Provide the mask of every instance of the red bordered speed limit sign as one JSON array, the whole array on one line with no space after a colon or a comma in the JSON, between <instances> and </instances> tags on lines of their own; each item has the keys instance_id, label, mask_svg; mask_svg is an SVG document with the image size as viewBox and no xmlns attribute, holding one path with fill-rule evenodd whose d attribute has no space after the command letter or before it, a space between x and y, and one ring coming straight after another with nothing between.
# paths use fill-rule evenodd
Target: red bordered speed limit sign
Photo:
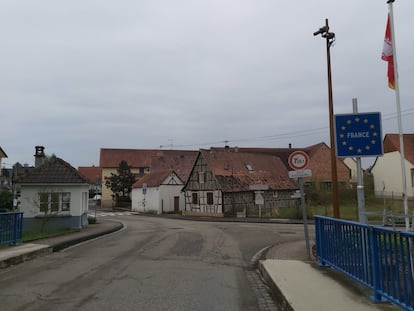
<instances>
[{"instance_id":1,"label":"red bordered speed limit sign","mask_svg":"<svg viewBox=\"0 0 414 311\"><path fill-rule=\"evenodd\" d=\"M309 157L305 152L301 151L294 151L289 155L288 162L289 166L294 170L302 170L307 168L309 164Z\"/></svg>"}]
</instances>

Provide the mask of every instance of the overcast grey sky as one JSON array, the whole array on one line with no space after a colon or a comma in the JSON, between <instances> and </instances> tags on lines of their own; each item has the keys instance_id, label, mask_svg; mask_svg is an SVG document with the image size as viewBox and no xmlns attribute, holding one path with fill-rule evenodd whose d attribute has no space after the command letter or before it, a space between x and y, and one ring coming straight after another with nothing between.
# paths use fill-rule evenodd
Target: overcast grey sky
<instances>
[{"instance_id":1,"label":"overcast grey sky","mask_svg":"<svg viewBox=\"0 0 414 311\"><path fill-rule=\"evenodd\" d=\"M302 147L321 142L329 143L328 97L325 40L312 34L329 19L331 29L336 35L336 42L331 49L334 109L335 114L352 113L352 98L358 98L359 112L382 112L383 133L398 133L395 93L387 87L387 65L381 58L388 7L385 0L309 1L245 0L76 0L66 1L44 0L0 0L0 88L1 118L0 145L9 157L3 160L7 168L16 162L33 164L34 145L43 145L47 154L55 154L75 166L99 165L99 148L124 148L155 149L159 148L194 149L223 146L225 140L232 146L269 147ZM396 0L394 9L403 127L404 133L414 133L414 35L414 0Z\"/></svg>"}]
</instances>

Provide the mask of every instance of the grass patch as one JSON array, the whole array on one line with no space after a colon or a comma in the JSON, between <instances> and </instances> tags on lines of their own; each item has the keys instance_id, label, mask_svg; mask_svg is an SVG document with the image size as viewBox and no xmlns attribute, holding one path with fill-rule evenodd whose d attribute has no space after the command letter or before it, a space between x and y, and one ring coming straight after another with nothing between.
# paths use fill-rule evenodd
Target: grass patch
<instances>
[{"instance_id":1,"label":"grass patch","mask_svg":"<svg viewBox=\"0 0 414 311\"><path fill-rule=\"evenodd\" d=\"M388 215L404 215L404 202L401 200L392 199L384 200L380 198L371 198L365 201L365 210L368 214L369 220L382 220L382 215L384 212ZM354 200L341 200L339 205L340 211L340 218L347 220L358 220L358 203ZM308 214L309 217L313 217L315 215L319 215L324 216L333 217L333 208L331 204L329 205L311 205L307 206ZM412 215L414 208L414 201L409 201L408 204L409 215Z\"/></svg>"},{"instance_id":2,"label":"grass patch","mask_svg":"<svg viewBox=\"0 0 414 311\"><path fill-rule=\"evenodd\" d=\"M69 228L60 228L58 229L49 229L42 232L38 231L31 231L23 232L23 236L22 241L25 242L36 240L40 239L53 237L67 234L77 232L79 231L79 229Z\"/></svg>"}]
</instances>

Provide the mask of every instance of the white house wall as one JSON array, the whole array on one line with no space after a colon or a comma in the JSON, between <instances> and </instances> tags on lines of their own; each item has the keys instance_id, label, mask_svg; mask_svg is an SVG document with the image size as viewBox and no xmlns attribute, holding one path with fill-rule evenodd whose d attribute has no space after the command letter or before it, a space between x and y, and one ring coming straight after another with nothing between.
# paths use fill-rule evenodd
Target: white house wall
<instances>
[{"instance_id":1,"label":"white house wall","mask_svg":"<svg viewBox=\"0 0 414 311\"><path fill-rule=\"evenodd\" d=\"M343 161L348 167L350 170L351 171L350 182L356 183L357 181L357 162L352 158L345 158Z\"/></svg>"},{"instance_id":2,"label":"white house wall","mask_svg":"<svg viewBox=\"0 0 414 311\"><path fill-rule=\"evenodd\" d=\"M187 199L188 204L187 209L192 212L207 213L213 213L218 214L223 213L223 207L222 194L220 190L213 190L203 191L186 191ZM207 193L213 193L213 204L208 206L207 202ZM198 200L198 204L194 204L192 201L192 194L197 192Z\"/></svg>"},{"instance_id":3,"label":"white house wall","mask_svg":"<svg viewBox=\"0 0 414 311\"><path fill-rule=\"evenodd\" d=\"M135 211L145 213L160 213L159 200L159 187L148 187L145 196L143 193L142 188L137 188L132 190L132 194L131 198L132 204L132 210Z\"/></svg>"},{"instance_id":4,"label":"white house wall","mask_svg":"<svg viewBox=\"0 0 414 311\"><path fill-rule=\"evenodd\" d=\"M179 196L179 209L183 211L185 206L184 195L180 192L183 185L162 185L158 187L148 187L145 196L143 193L142 188L137 188L132 190L132 194L131 198L132 202L132 210L135 211L145 213L155 213L159 214L163 213L174 212L174 197Z\"/></svg>"},{"instance_id":5,"label":"white house wall","mask_svg":"<svg viewBox=\"0 0 414 311\"><path fill-rule=\"evenodd\" d=\"M160 188L160 213L162 208L162 212L166 213L170 212L174 212L174 197L179 197L179 210L183 211L185 206L184 193L181 193L181 188L182 190L183 185L161 185Z\"/></svg>"},{"instance_id":6,"label":"white house wall","mask_svg":"<svg viewBox=\"0 0 414 311\"><path fill-rule=\"evenodd\" d=\"M88 185L82 186L54 186L50 187L40 186L31 186L21 185L21 192L20 203L19 207L20 211L24 212L23 217L26 218L31 218L44 214L39 210L38 195L39 192L71 192L70 203L70 211L61 213L71 214L69 216L80 216L88 211Z\"/></svg>"},{"instance_id":7,"label":"white house wall","mask_svg":"<svg viewBox=\"0 0 414 311\"><path fill-rule=\"evenodd\" d=\"M374 179L374 187L376 196L382 196L383 194L388 197L394 196L395 197L401 197L402 191L402 183L401 158L399 152L389 152L391 153L386 153L381 157L378 158L372 170L373 175ZM413 186L411 178L411 171L414 167L410 162L406 161L405 162L407 186L407 194L408 198L414 198Z\"/></svg>"}]
</instances>

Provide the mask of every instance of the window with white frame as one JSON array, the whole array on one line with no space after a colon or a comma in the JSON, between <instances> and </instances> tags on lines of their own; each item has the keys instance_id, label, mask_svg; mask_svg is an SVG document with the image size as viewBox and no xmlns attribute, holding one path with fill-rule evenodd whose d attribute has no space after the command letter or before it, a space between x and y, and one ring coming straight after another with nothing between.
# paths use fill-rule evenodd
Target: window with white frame
<instances>
[{"instance_id":1,"label":"window with white frame","mask_svg":"<svg viewBox=\"0 0 414 311\"><path fill-rule=\"evenodd\" d=\"M38 194L39 196L39 208L41 212L54 212L69 211L70 209L70 203L71 193L69 192L52 192L50 193L46 192L42 192Z\"/></svg>"}]
</instances>

